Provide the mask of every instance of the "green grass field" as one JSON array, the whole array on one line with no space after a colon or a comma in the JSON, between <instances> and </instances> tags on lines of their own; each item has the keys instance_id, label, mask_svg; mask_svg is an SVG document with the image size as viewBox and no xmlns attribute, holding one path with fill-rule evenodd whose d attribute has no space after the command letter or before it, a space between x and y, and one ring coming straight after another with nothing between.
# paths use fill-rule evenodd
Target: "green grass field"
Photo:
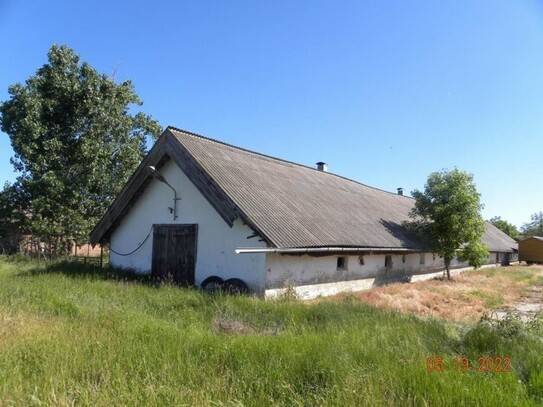
<instances>
[{"instance_id":1,"label":"green grass field","mask_svg":"<svg viewBox=\"0 0 543 407\"><path fill-rule=\"evenodd\" d=\"M226 406L263 406L267 405L306 406L326 405L339 406L354 405L388 406L539 405L543 402L543 344L541 328L536 323L529 329L510 324L491 324L461 325L438 320L426 320L369 307L348 296L343 303L323 302L308 304L290 300L267 302L254 298L204 294L196 290L154 285L144 279L137 280L111 272L101 273L65 264L57 264L37 270L36 264L0 257L0 405L107 406L201 405ZM479 357L510 358L510 372L477 372ZM443 372L427 371L427 357L443 359ZM471 367L465 374L453 360L462 357L470 359Z\"/></svg>"}]
</instances>

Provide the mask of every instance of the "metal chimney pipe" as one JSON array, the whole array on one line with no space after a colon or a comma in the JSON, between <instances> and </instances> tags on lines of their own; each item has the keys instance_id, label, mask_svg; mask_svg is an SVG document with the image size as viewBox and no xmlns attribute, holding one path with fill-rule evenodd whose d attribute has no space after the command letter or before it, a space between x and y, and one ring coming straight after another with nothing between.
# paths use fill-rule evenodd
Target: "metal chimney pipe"
<instances>
[{"instance_id":1,"label":"metal chimney pipe","mask_svg":"<svg viewBox=\"0 0 543 407\"><path fill-rule=\"evenodd\" d=\"M328 170L327 164L324 162L320 161L316 163L317 169L320 171L327 172Z\"/></svg>"}]
</instances>

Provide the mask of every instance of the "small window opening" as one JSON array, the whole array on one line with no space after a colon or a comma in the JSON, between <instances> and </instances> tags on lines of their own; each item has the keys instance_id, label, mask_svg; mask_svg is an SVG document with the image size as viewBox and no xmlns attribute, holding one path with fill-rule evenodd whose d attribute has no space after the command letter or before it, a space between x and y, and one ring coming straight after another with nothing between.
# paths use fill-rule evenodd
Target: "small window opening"
<instances>
[{"instance_id":1,"label":"small window opening","mask_svg":"<svg viewBox=\"0 0 543 407\"><path fill-rule=\"evenodd\" d=\"M406 261L406 255L404 255L406 254L402 255L402 263L405 263Z\"/></svg>"},{"instance_id":2,"label":"small window opening","mask_svg":"<svg viewBox=\"0 0 543 407\"><path fill-rule=\"evenodd\" d=\"M361 265L365 265L364 256L359 256L359 264Z\"/></svg>"},{"instance_id":3,"label":"small window opening","mask_svg":"<svg viewBox=\"0 0 543 407\"><path fill-rule=\"evenodd\" d=\"M386 255L385 260L385 267L389 268L393 268L391 267L393 266L392 259L391 255Z\"/></svg>"},{"instance_id":4,"label":"small window opening","mask_svg":"<svg viewBox=\"0 0 543 407\"><path fill-rule=\"evenodd\" d=\"M423 253L421 253L420 256L419 264L422 265L426 264L425 263L425 254Z\"/></svg>"},{"instance_id":5,"label":"small window opening","mask_svg":"<svg viewBox=\"0 0 543 407\"><path fill-rule=\"evenodd\" d=\"M436 258L436 254L434 253L433 253L433 260L434 262Z\"/></svg>"},{"instance_id":6,"label":"small window opening","mask_svg":"<svg viewBox=\"0 0 543 407\"><path fill-rule=\"evenodd\" d=\"M340 257L337 257L337 270L343 270L347 269L347 261L346 257L342 256L338 256Z\"/></svg>"}]
</instances>

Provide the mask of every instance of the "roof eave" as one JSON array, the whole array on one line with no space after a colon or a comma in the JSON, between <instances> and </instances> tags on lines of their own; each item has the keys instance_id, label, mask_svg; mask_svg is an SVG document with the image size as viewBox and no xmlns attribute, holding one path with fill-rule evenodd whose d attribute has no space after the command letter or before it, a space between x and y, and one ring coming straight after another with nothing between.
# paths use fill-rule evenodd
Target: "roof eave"
<instances>
[{"instance_id":1,"label":"roof eave","mask_svg":"<svg viewBox=\"0 0 543 407\"><path fill-rule=\"evenodd\" d=\"M425 251L421 249L407 248L388 248L366 247L317 247L295 248L274 248L270 247L266 248L244 248L240 247L235 249L236 254L272 253L287 254L300 254L323 253L328 253L332 254L339 253L367 254L384 253L420 253Z\"/></svg>"}]
</instances>

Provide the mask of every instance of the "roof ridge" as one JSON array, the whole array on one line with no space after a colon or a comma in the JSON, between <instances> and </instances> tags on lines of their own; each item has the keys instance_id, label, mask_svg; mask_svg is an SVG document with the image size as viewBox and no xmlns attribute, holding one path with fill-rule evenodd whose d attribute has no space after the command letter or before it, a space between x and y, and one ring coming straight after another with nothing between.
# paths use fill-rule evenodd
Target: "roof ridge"
<instances>
[{"instance_id":1,"label":"roof ridge","mask_svg":"<svg viewBox=\"0 0 543 407\"><path fill-rule=\"evenodd\" d=\"M172 130L186 134L195 137L216 143L238 150L266 158L300 167L306 168L317 172L326 174L361 185L368 188L409 199L414 199L413 197L402 195L366 184L350 178L334 173L326 171L322 171L310 166L283 159L251 150L231 144L206 136L169 125L165 130Z\"/></svg>"}]
</instances>

